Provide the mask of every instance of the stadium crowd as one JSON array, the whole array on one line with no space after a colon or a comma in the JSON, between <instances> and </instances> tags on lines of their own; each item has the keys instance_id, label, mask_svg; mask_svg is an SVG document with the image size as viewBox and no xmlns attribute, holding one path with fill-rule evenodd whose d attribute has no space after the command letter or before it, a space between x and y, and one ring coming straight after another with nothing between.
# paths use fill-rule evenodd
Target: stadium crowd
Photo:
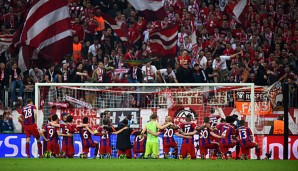
<instances>
[{"instance_id":1,"label":"stadium crowd","mask_svg":"<svg viewBox=\"0 0 298 171\"><path fill-rule=\"evenodd\" d=\"M229 10L221 11L218 0L165 0L166 16L163 21L151 22L147 21L125 0L69 0L69 6L73 35L73 53L66 55L64 60L60 63L56 63L43 66L33 61L30 69L22 73L17 63L17 56L12 56L7 50L1 54L0 75L1 90L0 99L3 104L4 98L4 90L12 90L9 100L13 106L18 100L22 100L24 91L34 91L34 84L38 82L77 83L91 82L96 83L176 83L245 83L252 82L256 85L265 86L271 85L277 81L288 82L290 87L291 100L289 106L297 106L297 97L298 74L297 67L298 43L298 13L296 0L273 0L269 1L261 0L248 0L248 11L245 15L245 20L240 23ZM148 35L153 29L169 28L174 24L179 24L179 31L177 39L177 52L175 57L152 56ZM0 0L0 20L1 28L0 35L13 34L22 22L27 9L26 0ZM130 47L126 46L103 19L102 14L108 15L117 21L127 24L130 31L136 25L142 37ZM150 59L142 66L132 66L124 62L129 59ZM193 30L195 31L198 50L198 56L191 53L194 51L191 36ZM225 9L231 8L237 4L238 0L229 0Z\"/></svg>"}]
</instances>

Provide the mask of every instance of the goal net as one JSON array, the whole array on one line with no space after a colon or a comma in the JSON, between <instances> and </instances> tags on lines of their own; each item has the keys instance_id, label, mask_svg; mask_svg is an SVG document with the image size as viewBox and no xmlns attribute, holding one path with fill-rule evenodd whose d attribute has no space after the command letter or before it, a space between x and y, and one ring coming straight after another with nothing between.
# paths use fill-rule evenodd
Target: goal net
<instances>
[{"instance_id":1,"label":"goal net","mask_svg":"<svg viewBox=\"0 0 298 171\"><path fill-rule=\"evenodd\" d=\"M268 92L257 88L252 83L238 84L229 83L219 84L147 84L101 84L85 83L81 84L73 83L37 83L35 87L35 104L39 111L39 116L44 116L39 118L39 123L45 124L51 114L58 114L67 113L73 115L75 124L80 124L85 116L89 116L89 124L92 128L96 128L102 123L102 119L106 111L110 111L112 124L116 127L125 118L129 115L132 115L131 126L129 127L139 130L150 120L149 118L152 113L157 113L159 122L163 123L167 116L171 116L174 124L178 125L185 121L185 116L191 114L193 118L193 122L198 125L203 125L203 118L207 116L215 118L215 122L220 122L221 118L232 115L237 115L239 119L244 119L247 123L254 133L263 134L264 123L261 117L272 110L268 98ZM178 144L181 145L181 139L177 137Z\"/></svg>"}]
</instances>

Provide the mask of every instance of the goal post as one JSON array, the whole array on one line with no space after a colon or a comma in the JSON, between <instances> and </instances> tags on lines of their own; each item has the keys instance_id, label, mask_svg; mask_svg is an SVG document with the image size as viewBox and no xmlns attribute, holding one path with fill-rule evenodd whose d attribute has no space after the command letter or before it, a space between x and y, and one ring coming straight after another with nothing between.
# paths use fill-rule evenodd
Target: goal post
<instances>
[{"instance_id":1,"label":"goal post","mask_svg":"<svg viewBox=\"0 0 298 171\"><path fill-rule=\"evenodd\" d=\"M255 116L261 113L256 105L255 92L257 87L252 83L172 83L170 84L160 83L71 83L35 83L35 104L38 111L42 114L43 118L38 118L45 124L49 115L56 112L59 116L62 112L71 113L74 117L76 123L79 124L83 116L87 116L92 118L91 122L92 126L98 126L101 122L103 112L107 110L112 111L112 121L115 126L124 118L129 114L134 117L133 128L140 129L148 120L150 115L154 112L158 114L159 122L163 123L166 116L171 116L175 124L183 122L186 114L191 113L196 124L201 125L205 116L210 116L211 109L217 109L215 113L223 117L228 116L233 114L237 114L239 119L245 118L254 135L256 128L256 120ZM239 106L235 101L243 98L244 102Z\"/></svg>"}]
</instances>

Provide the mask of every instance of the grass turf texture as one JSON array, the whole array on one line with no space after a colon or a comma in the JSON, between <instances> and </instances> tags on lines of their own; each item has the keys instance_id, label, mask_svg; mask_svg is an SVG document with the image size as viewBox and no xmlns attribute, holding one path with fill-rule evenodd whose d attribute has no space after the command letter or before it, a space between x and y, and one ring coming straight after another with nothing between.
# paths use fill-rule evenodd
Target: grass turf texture
<instances>
[{"instance_id":1,"label":"grass turf texture","mask_svg":"<svg viewBox=\"0 0 298 171\"><path fill-rule=\"evenodd\" d=\"M112 170L131 171L156 170L165 171L169 170L174 171L193 171L197 170L208 171L252 171L256 170L267 171L296 171L298 164L298 160L291 161L289 160L263 160L259 161L255 160L226 160L228 161L218 160L214 161L210 160L205 160L203 161L199 159L195 160L183 160L167 159L169 160L160 159L156 160L152 159L130 159L132 160L124 159L78 159L15 159L11 158L9 159L0 159L0 165L1 171L13 171L17 170L24 171L32 171L36 170L45 171L49 170L52 171L73 171L78 170L85 171L100 170L107 171Z\"/></svg>"}]
</instances>

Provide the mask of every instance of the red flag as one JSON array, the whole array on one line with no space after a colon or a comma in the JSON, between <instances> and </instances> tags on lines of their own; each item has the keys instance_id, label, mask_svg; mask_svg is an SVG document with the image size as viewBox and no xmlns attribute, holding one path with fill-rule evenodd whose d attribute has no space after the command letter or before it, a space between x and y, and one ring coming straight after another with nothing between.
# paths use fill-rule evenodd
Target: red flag
<instances>
[{"instance_id":1,"label":"red flag","mask_svg":"<svg viewBox=\"0 0 298 171\"><path fill-rule=\"evenodd\" d=\"M12 42L13 37L14 36L10 34L6 34L4 35L0 35L0 54L7 50Z\"/></svg>"},{"instance_id":2,"label":"red flag","mask_svg":"<svg viewBox=\"0 0 298 171\"><path fill-rule=\"evenodd\" d=\"M194 23L193 19L191 22L192 34L190 35L192 44L192 56L197 56L198 52L197 38L196 33L196 28L194 24Z\"/></svg>"},{"instance_id":3,"label":"red flag","mask_svg":"<svg viewBox=\"0 0 298 171\"><path fill-rule=\"evenodd\" d=\"M231 15L231 17L235 18L236 21L242 25L242 27L245 27L246 18L245 14L246 16L248 9L248 1L246 0L241 0L237 2L233 3L229 3L226 1L223 0L218 3L224 7L220 9L224 9L227 13Z\"/></svg>"},{"instance_id":4,"label":"red flag","mask_svg":"<svg viewBox=\"0 0 298 171\"><path fill-rule=\"evenodd\" d=\"M61 62L61 61L65 55L72 52L72 36L71 27L68 4L67 0L35 0L31 5L31 7L28 12L22 29L20 29L20 33L19 40L14 42L14 47L20 47L19 56L19 66L23 72L29 67L29 62L32 57L38 59L39 63L48 64L52 62ZM17 30L16 36L19 34Z\"/></svg>"},{"instance_id":5,"label":"red flag","mask_svg":"<svg viewBox=\"0 0 298 171\"><path fill-rule=\"evenodd\" d=\"M141 12L141 13L147 21L150 21L163 20L166 15L166 12L164 6L164 0L128 0L128 1L136 10Z\"/></svg>"},{"instance_id":6,"label":"red flag","mask_svg":"<svg viewBox=\"0 0 298 171\"><path fill-rule=\"evenodd\" d=\"M168 28L151 32L149 36L150 42L150 48L152 52L153 55L157 55L161 57L164 56L175 56L177 51L177 41L178 29L178 25L175 25Z\"/></svg>"},{"instance_id":7,"label":"red flag","mask_svg":"<svg viewBox=\"0 0 298 171\"><path fill-rule=\"evenodd\" d=\"M233 10L233 14L234 14L236 19L242 24L244 23L246 18L245 17L245 11L247 11L248 5L247 0L243 0L239 1L233 9L232 12Z\"/></svg>"},{"instance_id":8,"label":"red flag","mask_svg":"<svg viewBox=\"0 0 298 171\"><path fill-rule=\"evenodd\" d=\"M105 21L113 30L123 42L127 42L128 40L128 29L126 24L122 22L118 21L119 22L114 21L116 20L110 17L110 16L106 14L102 14L102 16Z\"/></svg>"}]
</instances>

